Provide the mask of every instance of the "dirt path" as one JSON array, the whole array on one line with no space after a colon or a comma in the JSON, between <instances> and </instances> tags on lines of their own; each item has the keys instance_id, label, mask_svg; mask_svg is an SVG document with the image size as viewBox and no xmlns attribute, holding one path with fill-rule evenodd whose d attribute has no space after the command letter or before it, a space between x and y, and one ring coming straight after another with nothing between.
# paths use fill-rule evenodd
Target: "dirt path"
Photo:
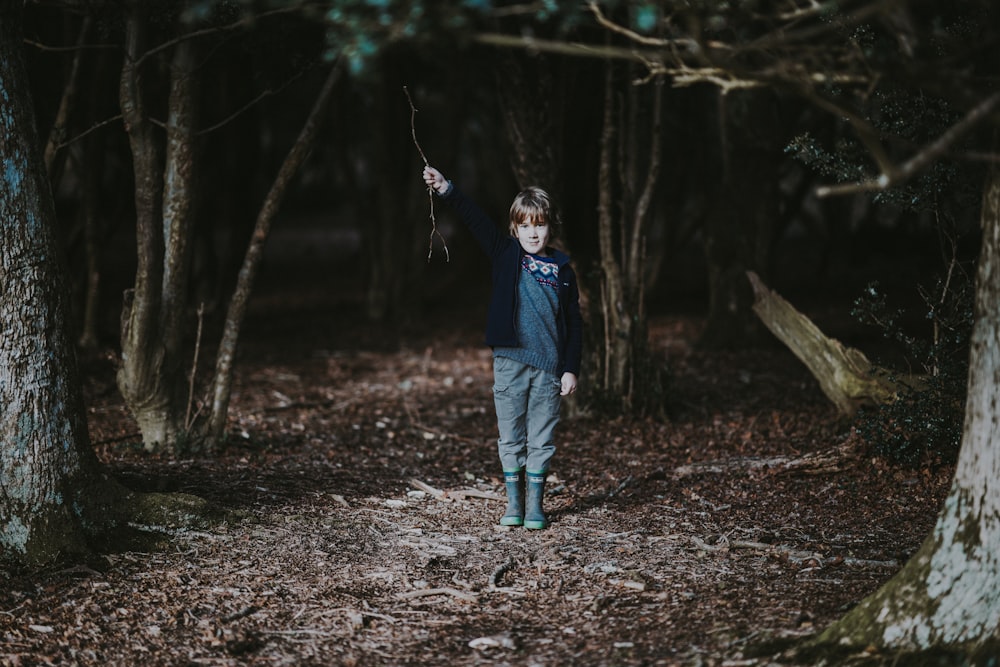
<instances>
[{"instance_id":1,"label":"dirt path","mask_svg":"<svg viewBox=\"0 0 1000 667\"><path fill-rule=\"evenodd\" d=\"M550 529L533 532L496 526L503 507L489 389L489 356L465 332L397 352L307 345L281 349L247 346L234 397L232 445L219 460L149 461L116 440L131 428L116 399L108 361L90 363L87 386L92 436L102 457L136 488L195 492L233 513L227 524L171 536L158 550L112 554L105 567L6 577L0 600L0 663L107 665L762 665L775 663L743 654L746 646L763 638L806 635L822 627L888 578L929 532L951 472L894 469L877 460L854 458L831 468L785 468L780 462L855 444L848 425L837 418L796 360L780 349L733 354L698 354L687 345L695 321L665 318L652 332L674 367L670 421L568 418L549 487Z\"/></svg>"}]
</instances>

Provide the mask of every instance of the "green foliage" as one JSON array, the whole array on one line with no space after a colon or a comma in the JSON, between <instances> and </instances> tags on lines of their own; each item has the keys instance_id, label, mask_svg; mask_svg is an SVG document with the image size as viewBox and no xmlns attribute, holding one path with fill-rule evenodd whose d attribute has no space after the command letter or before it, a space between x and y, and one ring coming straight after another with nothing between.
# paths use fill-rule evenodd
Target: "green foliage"
<instances>
[{"instance_id":1,"label":"green foliage","mask_svg":"<svg viewBox=\"0 0 1000 667\"><path fill-rule=\"evenodd\" d=\"M890 404L862 409L856 417L856 429L873 453L907 465L935 462L954 462L961 444L968 365L969 337L971 333L973 314L973 283L965 272L952 271L949 280L938 280L931 292L920 290L926 310L923 320L930 324L930 336L919 336L907 330L905 309L890 307L886 296L877 283L870 284L861 297L856 300L852 315L862 322L880 330L883 337L902 349L908 361L915 366L911 371L923 374L927 380L920 389L909 391Z\"/></svg>"},{"instance_id":2,"label":"green foliage","mask_svg":"<svg viewBox=\"0 0 1000 667\"><path fill-rule=\"evenodd\" d=\"M910 465L932 459L947 462L957 455L961 439L973 297L972 281L964 267L951 258L947 274L930 289L918 287L925 311L923 325L913 329L913 315L892 307L878 284L872 284L856 302L853 315L861 321L875 327L902 352L910 366L908 373L924 374L927 383L889 405L860 411L856 427L873 452ZM889 161L901 166L956 125L963 114L945 99L928 94L925 90L905 87L885 79L876 87L854 97L832 87L824 93L865 121ZM975 170L946 159L937 159L904 183L872 194L874 215L890 211L902 213L895 228L902 244L906 233L920 226L923 232L935 231L941 239L959 238L958 226L972 226L967 211L974 210L980 182ZM832 126L825 142L807 131L790 142L785 151L831 180L847 184L874 181L881 175L870 151L845 122ZM870 63L899 57L900 34L888 34L883 24L852 26L849 37ZM953 146L955 153L973 146L974 136L964 145ZM942 23L938 35L944 40L950 30Z\"/></svg>"},{"instance_id":3,"label":"green foliage","mask_svg":"<svg viewBox=\"0 0 1000 667\"><path fill-rule=\"evenodd\" d=\"M854 182L861 181L871 176L862 165L863 155L859 142L844 139L840 139L832 150L827 149L810 133L806 132L792 139L784 151L792 155L819 173L828 176L839 182Z\"/></svg>"},{"instance_id":4,"label":"green foliage","mask_svg":"<svg viewBox=\"0 0 1000 667\"><path fill-rule=\"evenodd\" d=\"M890 88L880 88L873 92L863 111L869 118L893 157L900 163L912 156L913 150L921 148L937 138L958 121L959 115L946 101L914 91ZM879 175L866 150L853 135L839 135L831 149L826 148L808 132L795 137L784 151L837 182L861 182L876 179ZM910 210L934 210L941 199L969 194L966 177L952 162L936 161L908 182L874 194L873 199L876 203L897 205Z\"/></svg>"},{"instance_id":5,"label":"green foliage","mask_svg":"<svg viewBox=\"0 0 1000 667\"><path fill-rule=\"evenodd\" d=\"M490 0L466 0L445 11L446 16L437 11L431 13L430 8L437 5L419 0L329 0L325 2L303 2L299 0L200 0L190 5L183 18L189 23L202 21L248 19L256 16L262 18L278 14L299 19L323 27L326 39L325 57L328 61L340 57L345 59L352 74L359 75L365 74L371 61L384 46L402 39L413 39L440 22L456 27L463 23L466 11L490 8Z\"/></svg>"}]
</instances>

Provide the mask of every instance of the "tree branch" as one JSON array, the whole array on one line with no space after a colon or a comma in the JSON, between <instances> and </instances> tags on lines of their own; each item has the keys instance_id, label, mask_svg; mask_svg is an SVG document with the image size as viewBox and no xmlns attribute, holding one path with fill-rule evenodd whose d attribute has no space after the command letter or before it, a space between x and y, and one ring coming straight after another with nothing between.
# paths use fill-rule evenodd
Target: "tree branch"
<instances>
[{"instance_id":1,"label":"tree branch","mask_svg":"<svg viewBox=\"0 0 1000 667\"><path fill-rule=\"evenodd\" d=\"M883 191L906 182L923 169L946 153L961 138L989 116L1000 104L1000 93L994 93L977 104L959 121L942 134L938 139L927 146L898 168L888 164L882 167L882 172L877 178L859 183L828 186L817 188L816 195L822 197L860 192Z\"/></svg>"}]
</instances>

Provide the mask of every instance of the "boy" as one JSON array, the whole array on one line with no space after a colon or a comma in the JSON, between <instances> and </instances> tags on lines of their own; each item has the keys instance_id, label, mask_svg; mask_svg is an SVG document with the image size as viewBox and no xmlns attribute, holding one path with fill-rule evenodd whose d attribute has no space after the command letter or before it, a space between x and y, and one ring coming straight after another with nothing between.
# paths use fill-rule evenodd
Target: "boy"
<instances>
[{"instance_id":1,"label":"boy","mask_svg":"<svg viewBox=\"0 0 1000 667\"><path fill-rule=\"evenodd\" d=\"M561 397L575 392L582 353L582 321L576 277L566 254L549 246L559 220L548 194L539 188L528 188L517 195L510 208L509 237L501 234L492 220L436 169L427 165L422 172L425 183L455 210L487 254L492 264L492 292L488 312L486 342L494 351L494 395L499 434L498 449L509 503L500 525L542 529L548 525L542 507L546 475L554 452L553 433L559 419Z\"/></svg>"}]
</instances>

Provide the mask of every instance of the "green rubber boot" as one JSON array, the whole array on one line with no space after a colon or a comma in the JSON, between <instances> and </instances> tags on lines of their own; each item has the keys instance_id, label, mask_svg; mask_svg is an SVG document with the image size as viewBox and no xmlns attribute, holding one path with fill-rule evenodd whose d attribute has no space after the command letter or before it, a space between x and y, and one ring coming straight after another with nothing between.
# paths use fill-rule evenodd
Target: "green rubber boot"
<instances>
[{"instance_id":1,"label":"green rubber boot","mask_svg":"<svg viewBox=\"0 0 1000 667\"><path fill-rule=\"evenodd\" d=\"M513 471L504 471L504 478L508 505L505 514L500 521L500 525L505 526L520 526L523 524L524 510L524 469Z\"/></svg>"},{"instance_id":2,"label":"green rubber boot","mask_svg":"<svg viewBox=\"0 0 1000 667\"><path fill-rule=\"evenodd\" d=\"M523 524L526 529L543 529L547 527L548 523L542 509L542 504L544 493L546 473L536 473L528 472L526 476L526 490L525 511Z\"/></svg>"}]
</instances>

